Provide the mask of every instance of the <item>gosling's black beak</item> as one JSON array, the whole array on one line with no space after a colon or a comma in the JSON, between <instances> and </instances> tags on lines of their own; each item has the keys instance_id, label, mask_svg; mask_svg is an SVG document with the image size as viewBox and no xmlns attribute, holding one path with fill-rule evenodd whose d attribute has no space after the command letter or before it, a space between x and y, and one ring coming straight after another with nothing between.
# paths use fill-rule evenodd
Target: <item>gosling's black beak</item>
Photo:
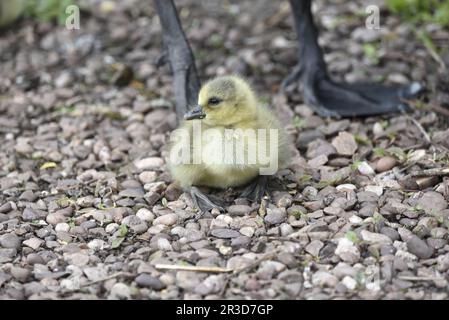
<instances>
[{"instance_id":1,"label":"gosling's black beak","mask_svg":"<svg viewBox=\"0 0 449 320\"><path fill-rule=\"evenodd\" d=\"M197 105L197 106L190 110L184 115L184 120L202 119L206 117L206 115L203 111L202 107L199 105Z\"/></svg>"}]
</instances>

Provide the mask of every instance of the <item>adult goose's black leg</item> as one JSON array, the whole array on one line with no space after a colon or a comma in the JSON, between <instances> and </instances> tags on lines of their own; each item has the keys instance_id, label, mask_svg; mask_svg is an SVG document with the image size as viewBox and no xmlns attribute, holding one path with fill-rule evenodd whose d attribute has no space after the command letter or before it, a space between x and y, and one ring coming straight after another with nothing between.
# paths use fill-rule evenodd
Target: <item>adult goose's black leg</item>
<instances>
[{"instance_id":1,"label":"adult goose's black leg","mask_svg":"<svg viewBox=\"0 0 449 320\"><path fill-rule=\"evenodd\" d=\"M407 86L386 86L378 84L342 84L332 81L328 74L322 51L318 44L318 32L313 20L311 9L311 0L290 0L291 7L299 43L299 62L290 75L284 80L283 88L298 80L302 83L304 101L318 114L322 116L346 117L351 116L367 116L407 110L409 106L402 101L415 98L422 89L421 84L413 83Z\"/></svg>"},{"instance_id":2,"label":"adult goose's black leg","mask_svg":"<svg viewBox=\"0 0 449 320\"><path fill-rule=\"evenodd\" d=\"M194 58L189 44L181 25L173 0L154 0L162 28L165 50L168 54L168 58L173 74L173 87L175 95L176 111L179 120L183 119L189 108L197 105L198 94L200 87L200 82L195 65ZM221 206L210 200L208 196L195 187L192 187L185 191L189 192L196 208L203 212L216 208L223 212L224 210Z\"/></svg>"},{"instance_id":3,"label":"adult goose's black leg","mask_svg":"<svg viewBox=\"0 0 449 320\"><path fill-rule=\"evenodd\" d=\"M198 77L192 52L181 25L173 0L155 0L156 9L162 27L164 44L165 45L173 75L173 83L178 119L182 119L189 106L195 106L197 102L197 98L200 86L200 82Z\"/></svg>"}]
</instances>

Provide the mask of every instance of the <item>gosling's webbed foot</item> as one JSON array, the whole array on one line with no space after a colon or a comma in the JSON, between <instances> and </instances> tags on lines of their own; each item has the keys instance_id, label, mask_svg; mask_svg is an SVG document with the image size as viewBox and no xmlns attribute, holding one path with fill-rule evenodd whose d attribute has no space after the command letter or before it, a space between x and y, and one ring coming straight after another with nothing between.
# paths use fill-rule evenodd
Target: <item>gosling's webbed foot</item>
<instances>
[{"instance_id":1,"label":"gosling's webbed foot","mask_svg":"<svg viewBox=\"0 0 449 320\"><path fill-rule=\"evenodd\" d=\"M193 202L196 208L197 208L202 212L206 212L214 208L216 208L222 212L225 212L224 208L220 205L212 201L206 194L201 191L196 187L191 187L189 191Z\"/></svg>"},{"instance_id":2,"label":"gosling's webbed foot","mask_svg":"<svg viewBox=\"0 0 449 320\"><path fill-rule=\"evenodd\" d=\"M260 201L265 194L267 190L268 182L268 176L259 176L253 180L243 191L240 196L240 197L249 199L250 200L254 202L260 202Z\"/></svg>"}]
</instances>

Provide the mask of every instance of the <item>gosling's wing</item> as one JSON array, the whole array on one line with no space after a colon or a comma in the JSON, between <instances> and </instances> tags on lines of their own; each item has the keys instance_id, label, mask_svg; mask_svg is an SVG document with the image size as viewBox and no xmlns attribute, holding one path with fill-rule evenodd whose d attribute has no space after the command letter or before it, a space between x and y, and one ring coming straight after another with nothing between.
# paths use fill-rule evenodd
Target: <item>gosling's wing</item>
<instances>
[{"instance_id":1,"label":"gosling's wing","mask_svg":"<svg viewBox=\"0 0 449 320\"><path fill-rule=\"evenodd\" d=\"M258 127L268 130L276 130L278 137L277 141L278 157L278 161L281 168L286 166L289 162L291 157L291 153L289 149L289 140L287 135L284 129L284 126L279 119L275 115L274 111L265 106L258 106L258 116L257 123Z\"/></svg>"}]
</instances>

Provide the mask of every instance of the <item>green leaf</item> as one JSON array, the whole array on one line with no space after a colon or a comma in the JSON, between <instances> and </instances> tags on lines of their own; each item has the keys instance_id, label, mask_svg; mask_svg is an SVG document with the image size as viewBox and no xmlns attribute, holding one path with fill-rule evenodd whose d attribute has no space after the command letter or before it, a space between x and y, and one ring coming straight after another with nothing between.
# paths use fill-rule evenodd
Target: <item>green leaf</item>
<instances>
[{"instance_id":1,"label":"green leaf","mask_svg":"<svg viewBox=\"0 0 449 320\"><path fill-rule=\"evenodd\" d=\"M301 185L306 184L311 182L313 178L311 175L304 174L299 177L298 182Z\"/></svg>"},{"instance_id":2,"label":"green leaf","mask_svg":"<svg viewBox=\"0 0 449 320\"><path fill-rule=\"evenodd\" d=\"M342 182L343 180L343 179L340 175L336 175L333 179L327 180L321 180L317 183L315 187L321 190L322 189L329 186L334 186Z\"/></svg>"},{"instance_id":3,"label":"green leaf","mask_svg":"<svg viewBox=\"0 0 449 320\"><path fill-rule=\"evenodd\" d=\"M70 205L74 205L75 203L75 201L70 198L66 197L68 196L64 196L56 200L56 204L57 203L59 207L66 207Z\"/></svg>"},{"instance_id":4,"label":"green leaf","mask_svg":"<svg viewBox=\"0 0 449 320\"><path fill-rule=\"evenodd\" d=\"M26 2L25 15L36 19L43 22L48 22L56 20L60 25L64 24L68 16L66 12L66 8L70 5L74 5L76 1L72 0L27 0Z\"/></svg>"},{"instance_id":5,"label":"green leaf","mask_svg":"<svg viewBox=\"0 0 449 320\"><path fill-rule=\"evenodd\" d=\"M449 25L449 1L446 1L446 2L436 9L434 13L433 20L442 26L446 26Z\"/></svg>"},{"instance_id":6,"label":"green leaf","mask_svg":"<svg viewBox=\"0 0 449 320\"><path fill-rule=\"evenodd\" d=\"M378 44L369 43L365 43L363 46L364 56L370 60L372 64L376 65L379 63L378 48Z\"/></svg>"},{"instance_id":7,"label":"green leaf","mask_svg":"<svg viewBox=\"0 0 449 320\"><path fill-rule=\"evenodd\" d=\"M119 236L121 237L125 237L127 235L128 231L128 229L126 225L125 224L121 224L119 230Z\"/></svg>"},{"instance_id":8,"label":"green leaf","mask_svg":"<svg viewBox=\"0 0 449 320\"><path fill-rule=\"evenodd\" d=\"M444 27L449 25L449 1L445 0L385 0L387 8L392 12L402 17L406 21L415 25L421 25L431 23L439 24Z\"/></svg>"},{"instance_id":9,"label":"green leaf","mask_svg":"<svg viewBox=\"0 0 449 320\"><path fill-rule=\"evenodd\" d=\"M210 38L209 37L210 44L214 47L219 49L224 47L224 41L222 36L218 34L212 34Z\"/></svg>"},{"instance_id":10,"label":"green leaf","mask_svg":"<svg viewBox=\"0 0 449 320\"><path fill-rule=\"evenodd\" d=\"M63 114L67 114L74 113L76 109L74 105L61 105L63 106L59 106L56 110L56 112Z\"/></svg>"},{"instance_id":11,"label":"green leaf","mask_svg":"<svg viewBox=\"0 0 449 320\"><path fill-rule=\"evenodd\" d=\"M120 113L121 112L108 111L104 114L106 118L113 120L119 121L123 121L127 119L128 118Z\"/></svg>"},{"instance_id":12,"label":"green leaf","mask_svg":"<svg viewBox=\"0 0 449 320\"><path fill-rule=\"evenodd\" d=\"M371 142L368 138L358 134L355 134L354 137L355 141L359 144L364 145L371 145Z\"/></svg>"},{"instance_id":13,"label":"green leaf","mask_svg":"<svg viewBox=\"0 0 449 320\"><path fill-rule=\"evenodd\" d=\"M437 48L434 43L432 39L429 34L425 31L424 30L421 30L417 31L418 40L419 39L420 39L426 48L431 52L438 52Z\"/></svg>"},{"instance_id":14,"label":"green leaf","mask_svg":"<svg viewBox=\"0 0 449 320\"><path fill-rule=\"evenodd\" d=\"M307 214L298 209L299 210L292 210L290 213L290 215L294 216L296 219L300 219L303 218L307 220Z\"/></svg>"},{"instance_id":15,"label":"green leaf","mask_svg":"<svg viewBox=\"0 0 449 320\"><path fill-rule=\"evenodd\" d=\"M117 237L119 238L116 238L112 241L111 246L112 249L118 248L124 240L126 238L122 237Z\"/></svg>"},{"instance_id":16,"label":"green leaf","mask_svg":"<svg viewBox=\"0 0 449 320\"><path fill-rule=\"evenodd\" d=\"M397 158L400 162L404 162L407 158L407 156L406 154L401 148L397 147L391 147L386 150L390 155L391 155Z\"/></svg>"},{"instance_id":17,"label":"green leaf","mask_svg":"<svg viewBox=\"0 0 449 320\"><path fill-rule=\"evenodd\" d=\"M376 156L381 157L385 156L385 154L386 152L384 148L374 148L373 151Z\"/></svg>"},{"instance_id":18,"label":"green leaf","mask_svg":"<svg viewBox=\"0 0 449 320\"><path fill-rule=\"evenodd\" d=\"M351 167L350 167L352 171L354 171L358 170L359 166L363 163L360 161L355 161L352 165L351 163Z\"/></svg>"},{"instance_id":19,"label":"green leaf","mask_svg":"<svg viewBox=\"0 0 449 320\"><path fill-rule=\"evenodd\" d=\"M300 129L304 127L306 123L306 120L296 115L293 120L293 123L296 128Z\"/></svg>"},{"instance_id":20,"label":"green leaf","mask_svg":"<svg viewBox=\"0 0 449 320\"><path fill-rule=\"evenodd\" d=\"M376 212L374 212L373 217L373 221L376 223L378 223L386 219L380 214Z\"/></svg>"},{"instance_id":21,"label":"green leaf","mask_svg":"<svg viewBox=\"0 0 449 320\"><path fill-rule=\"evenodd\" d=\"M346 238L352 242L356 244L360 242L360 240L357 235L354 231L348 231L345 235Z\"/></svg>"},{"instance_id":22,"label":"green leaf","mask_svg":"<svg viewBox=\"0 0 449 320\"><path fill-rule=\"evenodd\" d=\"M75 219L74 217L70 217L67 219L67 223L68 223L70 227L75 227Z\"/></svg>"}]
</instances>

